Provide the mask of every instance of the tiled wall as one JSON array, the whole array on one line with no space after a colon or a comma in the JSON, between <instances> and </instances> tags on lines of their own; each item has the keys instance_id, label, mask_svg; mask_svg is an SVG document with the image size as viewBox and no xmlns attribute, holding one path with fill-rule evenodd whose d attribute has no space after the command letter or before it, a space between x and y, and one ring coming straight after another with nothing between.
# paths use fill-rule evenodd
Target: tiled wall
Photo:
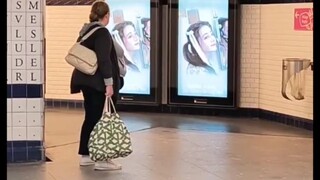
<instances>
[{"instance_id":1,"label":"tiled wall","mask_svg":"<svg viewBox=\"0 0 320 180\"><path fill-rule=\"evenodd\" d=\"M292 57L308 58L312 60L313 39L312 31L293 31L293 14L294 8L305 7L312 7L312 3L291 3L289 4L273 4L241 5L241 59L239 64L241 69L240 92L240 107L245 108L255 108L306 119L313 120L313 93L312 88L313 78L311 70L306 72L306 98L301 101L292 101L284 99L281 95L282 61L283 58ZM88 14L82 12L89 12L91 6L47 6L46 19L47 26L46 30L47 36L47 88L46 99L82 100L81 94L74 95L70 95L69 91L70 77L72 69L64 60L65 54L76 38L81 25L88 19ZM64 24L68 24L67 29Z\"/></svg>"},{"instance_id":2,"label":"tiled wall","mask_svg":"<svg viewBox=\"0 0 320 180\"><path fill-rule=\"evenodd\" d=\"M260 69L260 36L261 38L260 29L260 20L261 18L260 13L261 5L241 5L241 47L240 70L241 77L240 84L240 107L251 108L259 108L259 99Z\"/></svg>"},{"instance_id":3,"label":"tiled wall","mask_svg":"<svg viewBox=\"0 0 320 180\"><path fill-rule=\"evenodd\" d=\"M68 64L64 60L66 54L69 48L71 47L78 37L79 31L83 24L88 21L89 18L90 6L46 6L46 43L47 47L46 52L46 82L47 80L46 89L46 98L53 99L73 99L82 100L82 94L70 94L70 79L73 68ZM68 24L67 27L64 25Z\"/></svg>"},{"instance_id":4,"label":"tiled wall","mask_svg":"<svg viewBox=\"0 0 320 180\"><path fill-rule=\"evenodd\" d=\"M282 81L282 60L285 58L297 57L295 58L306 58L313 61L313 31L300 31L294 30L294 8L313 8L313 3L291 3L289 4L275 4L253 5L242 5L241 52L241 84L240 107L253 107L261 109L302 118L313 120L313 73L310 67L305 71L305 88L306 88L304 100L288 100L282 97L281 93Z\"/></svg>"},{"instance_id":5,"label":"tiled wall","mask_svg":"<svg viewBox=\"0 0 320 180\"><path fill-rule=\"evenodd\" d=\"M43 29L44 25L44 14L45 0L7 0L7 162L25 162L44 161L44 155L43 140L44 134L44 100L43 96L44 70L44 33Z\"/></svg>"},{"instance_id":6,"label":"tiled wall","mask_svg":"<svg viewBox=\"0 0 320 180\"><path fill-rule=\"evenodd\" d=\"M300 100L293 99L291 100L286 99L281 95L282 77L282 60L285 58L305 58L313 61L313 30L295 30L294 27L295 8L307 8L309 9L313 7L313 3L293 3L291 4L273 4L261 6L261 20L260 24L261 28L260 51L260 91L259 93L260 109L264 109L275 112L278 112L294 116L301 117L313 120L313 73L310 67L305 70L304 89L305 87L304 99Z\"/></svg>"}]
</instances>

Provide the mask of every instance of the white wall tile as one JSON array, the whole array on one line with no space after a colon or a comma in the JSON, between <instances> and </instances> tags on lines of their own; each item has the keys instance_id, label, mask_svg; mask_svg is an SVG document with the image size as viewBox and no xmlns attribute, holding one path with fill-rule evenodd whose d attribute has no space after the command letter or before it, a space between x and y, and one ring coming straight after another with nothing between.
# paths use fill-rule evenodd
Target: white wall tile
<instances>
[{"instance_id":1,"label":"white wall tile","mask_svg":"<svg viewBox=\"0 0 320 180\"><path fill-rule=\"evenodd\" d=\"M14 41L21 41L26 40L26 28L24 27L11 27L11 39Z\"/></svg>"},{"instance_id":2,"label":"white wall tile","mask_svg":"<svg viewBox=\"0 0 320 180\"><path fill-rule=\"evenodd\" d=\"M13 98L12 101L12 112L27 112L27 99L25 98Z\"/></svg>"},{"instance_id":3,"label":"white wall tile","mask_svg":"<svg viewBox=\"0 0 320 180\"><path fill-rule=\"evenodd\" d=\"M28 12L26 15L26 26L29 27L41 27L42 25L42 17L41 13L33 13L29 12L31 13Z\"/></svg>"},{"instance_id":4,"label":"white wall tile","mask_svg":"<svg viewBox=\"0 0 320 180\"><path fill-rule=\"evenodd\" d=\"M27 46L26 50L28 55L41 55L42 53L42 42L36 41L27 41Z\"/></svg>"},{"instance_id":5,"label":"white wall tile","mask_svg":"<svg viewBox=\"0 0 320 180\"><path fill-rule=\"evenodd\" d=\"M12 141L12 127L7 127L7 141Z\"/></svg>"},{"instance_id":6,"label":"white wall tile","mask_svg":"<svg viewBox=\"0 0 320 180\"><path fill-rule=\"evenodd\" d=\"M12 84L12 74L11 69L7 69L7 84Z\"/></svg>"},{"instance_id":7,"label":"white wall tile","mask_svg":"<svg viewBox=\"0 0 320 180\"><path fill-rule=\"evenodd\" d=\"M10 71L12 72L12 77L11 75L12 80L12 84L26 84L27 82L27 71L25 70L14 70Z\"/></svg>"},{"instance_id":8,"label":"white wall tile","mask_svg":"<svg viewBox=\"0 0 320 180\"><path fill-rule=\"evenodd\" d=\"M41 61L42 59L40 55L27 55L27 57L26 66L27 70L38 70L42 69L41 66L42 68Z\"/></svg>"},{"instance_id":9,"label":"white wall tile","mask_svg":"<svg viewBox=\"0 0 320 180\"><path fill-rule=\"evenodd\" d=\"M27 113L25 112L21 113L12 113L12 126L15 127L26 127L27 125Z\"/></svg>"},{"instance_id":10,"label":"white wall tile","mask_svg":"<svg viewBox=\"0 0 320 180\"><path fill-rule=\"evenodd\" d=\"M12 113L7 113L7 127L11 127L12 125Z\"/></svg>"},{"instance_id":11,"label":"white wall tile","mask_svg":"<svg viewBox=\"0 0 320 180\"><path fill-rule=\"evenodd\" d=\"M27 130L27 140L36 141L42 141L43 139L43 127L28 127Z\"/></svg>"},{"instance_id":12,"label":"white wall tile","mask_svg":"<svg viewBox=\"0 0 320 180\"><path fill-rule=\"evenodd\" d=\"M39 41L43 39L42 36L43 32L42 34L42 28L40 27L27 27L26 30L26 37L27 41Z\"/></svg>"},{"instance_id":13,"label":"white wall tile","mask_svg":"<svg viewBox=\"0 0 320 180\"><path fill-rule=\"evenodd\" d=\"M42 12L43 7L43 3L46 1L40 0L27 0L27 8L26 6L27 12Z\"/></svg>"},{"instance_id":14,"label":"white wall tile","mask_svg":"<svg viewBox=\"0 0 320 180\"><path fill-rule=\"evenodd\" d=\"M7 97L7 112L12 112L12 99L8 99Z\"/></svg>"},{"instance_id":15,"label":"white wall tile","mask_svg":"<svg viewBox=\"0 0 320 180\"><path fill-rule=\"evenodd\" d=\"M44 125L43 122L43 113L29 113L28 111L27 116L27 127L42 127Z\"/></svg>"},{"instance_id":16,"label":"white wall tile","mask_svg":"<svg viewBox=\"0 0 320 180\"><path fill-rule=\"evenodd\" d=\"M11 57L12 59L11 55L7 55L7 70L11 70L12 66L12 62Z\"/></svg>"},{"instance_id":17,"label":"white wall tile","mask_svg":"<svg viewBox=\"0 0 320 180\"><path fill-rule=\"evenodd\" d=\"M11 51L12 51L11 53L15 55L25 55L26 53L26 41L12 41L11 44Z\"/></svg>"},{"instance_id":18,"label":"white wall tile","mask_svg":"<svg viewBox=\"0 0 320 180\"><path fill-rule=\"evenodd\" d=\"M12 140L16 141L23 140L27 140L27 127L12 127Z\"/></svg>"},{"instance_id":19,"label":"white wall tile","mask_svg":"<svg viewBox=\"0 0 320 180\"><path fill-rule=\"evenodd\" d=\"M61 99L72 99L82 100L83 98L80 93L71 95L69 92L69 86L70 82L65 80L70 78L70 75L72 71L72 66L69 66L67 63L60 61L64 59L66 53L77 37L79 24L83 24L83 22L87 17L88 15L81 12L90 12L90 6L45 6L45 12L46 16L45 20L46 28L45 26L46 46L46 76L48 77L46 80L46 98ZM67 24L74 28L65 28L66 24ZM65 18L66 14L68 14L68 18ZM59 77L55 75L59 72ZM62 31L58 31L58 29L63 29Z\"/></svg>"},{"instance_id":20,"label":"white wall tile","mask_svg":"<svg viewBox=\"0 0 320 180\"><path fill-rule=\"evenodd\" d=\"M241 53L240 74L241 78L240 87L240 107L259 108L259 100L258 96L259 92L259 71L255 71L259 69L260 61L259 57L260 51L260 33L259 28L257 32L256 27L257 22L260 22L260 5L243 5L241 11L246 13L242 13L242 21L244 25L241 28L242 33L241 36ZM253 88L252 85L258 86L257 88ZM254 80L257 79L257 82Z\"/></svg>"},{"instance_id":21,"label":"white wall tile","mask_svg":"<svg viewBox=\"0 0 320 180\"><path fill-rule=\"evenodd\" d=\"M19 12L20 11L25 12L26 10L26 0L12 0L11 5L12 5L12 9L11 10L15 12Z\"/></svg>"},{"instance_id":22,"label":"white wall tile","mask_svg":"<svg viewBox=\"0 0 320 180\"><path fill-rule=\"evenodd\" d=\"M7 55L11 55L12 53L12 41L7 41Z\"/></svg>"},{"instance_id":23,"label":"white wall tile","mask_svg":"<svg viewBox=\"0 0 320 180\"><path fill-rule=\"evenodd\" d=\"M14 27L25 27L26 25L26 14L25 12L21 13L23 12L19 13L11 13L11 20L12 18L11 26Z\"/></svg>"},{"instance_id":24,"label":"white wall tile","mask_svg":"<svg viewBox=\"0 0 320 180\"><path fill-rule=\"evenodd\" d=\"M11 12L8 12L7 10L7 27L11 27L11 19L12 21L11 16ZM8 33L8 32L7 31L7 33Z\"/></svg>"},{"instance_id":25,"label":"white wall tile","mask_svg":"<svg viewBox=\"0 0 320 180\"><path fill-rule=\"evenodd\" d=\"M45 61L44 56L41 56L40 61L40 69L44 71L42 72L45 72L45 62L44 64ZM45 77L44 73L42 77Z\"/></svg>"},{"instance_id":26,"label":"white wall tile","mask_svg":"<svg viewBox=\"0 0 320 180\"><path fill-rule=\"evenodd\" d=\"M42 98L30 98L32 99L27 99L27 111L30 112L43 112L44 108L44 99Z\"/></svg>"},{"instance_id":27,"label":"white wall tile","mask_svg":"<svg viewBox=\"0 0 320 180\"><path fill-rule=\"evenodd\" d=\"M43 80L42 73L41 74L42 70L27 70L27 84L43 84Z\"/></svg>"},{"instance_id":28,"label":"white wall tile","mask_svg":"<svg viewBox=\"0 0 320 180\"><path fill-rule=\"evenodd\" d=\"M11 41L11 38L12 34L11 36L12 32L11 34L12 29L11 31L12 27L7 25L7 41Z\"/></svg>"},{"instance_id":29,"label":"white wall tile","mask_svg":"<svg viewBox=\"0 0 320 180\"><path fill-rule=\"evenodd\" d=\"M12 2L11 0L7 0L7 12L11 12L11 10L12 4L11 6Z\"/></svg>"},{"instance_id":30,"label":"white wall tile","mask_svg":"<svg viewBox=\"0 0 320 180\"><path fill-rule=\"evenodd\" d=\"M26 55L19 55L17 56L13 55L11 59L12 62L11 65L12 63L11 68L13 70L25 70L27 69L26 64Z\"/></svg>"}]
</instances>

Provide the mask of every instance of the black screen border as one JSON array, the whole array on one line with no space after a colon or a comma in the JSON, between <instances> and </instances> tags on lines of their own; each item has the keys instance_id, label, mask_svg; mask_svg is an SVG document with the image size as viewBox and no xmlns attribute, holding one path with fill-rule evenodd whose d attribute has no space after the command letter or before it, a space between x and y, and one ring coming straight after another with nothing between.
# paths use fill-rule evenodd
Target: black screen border
<instances>
[{"instance_id":1,"label":"black screen border","mask_svg":"<svg viewBox=\"0 0 320 180\"><path fill-rule=\"evenodd\" d=\"M150 6L151 32L151 36L150 40L151 42L150 55L152 60L151 59L150 66L150 95L144 94L121 93L119 93L118 102L120 104L159 104L159 93L160 95L159 88L159 73L160 55L157 51L157 50L160 46L159 42L160 34L159 30L158 29L160 28L159 23L160 10L159 8L160 4L159 0L150 0ZM152 58L153 56L154 58L153 60Z\"/></svg>"},{"instance_id":2,"label":"black screen border","mask_svg":"<svg viewBox=\"0 0 320 180\"><path fill-rule=\"evenodd\" d=\"M227 98L211 97L188 96L184 96L178 95L178 85L177 81L178 77L177 70L178 59L177 52L171 51L169 46L169 56L170 60L169 67L169 81L168 98L169 105L205 106L216 107L237 108L237 84L238 80L236 76L238 69L237 63L240 56L239 48L240 25L240 3L236 0L229 0L229 25L228 60L228 89ZM169 0L169 9L171 21L169 23L169 34L173 37L173 35L178 33L178 13L174 13L173 11L178 11L179 7L178 0ZM171 38L171 46L178 47L178 42L177 37L176 40Z\"/></svg>"}]
</instances>

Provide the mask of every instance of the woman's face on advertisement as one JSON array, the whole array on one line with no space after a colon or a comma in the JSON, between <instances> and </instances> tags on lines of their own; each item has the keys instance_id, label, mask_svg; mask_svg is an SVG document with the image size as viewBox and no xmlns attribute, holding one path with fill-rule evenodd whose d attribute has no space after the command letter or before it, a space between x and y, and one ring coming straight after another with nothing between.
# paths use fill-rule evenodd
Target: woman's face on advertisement
<instances>
[{"instance_id":1,"label":"woman's face on advertisement","mask_svg":"<svg viewBox=\"0 0 320 180\"><path fill-rule=\"evenodd\" d=\"M124 45L125 45L127 50L130 51L134 51L139 49L140 47L139 37L138 36L135 29L132 25L127 25L123 30L123 35L124 33L123 39Z\"/></svg>"},{"instance_id":2,"label":"woman's face on advertisement","mask_svg":"<svg viewBox=\"0 0 320 180\"><path fill-rule=\"evenodd\" d=\"M199 34L198 41L200 46L204 52L216 51L217 49L217 47L216 38L213 36L212 31L209 26L205 26L207 25L203 26L199 29Z\"/></svg>"}]
</instances>

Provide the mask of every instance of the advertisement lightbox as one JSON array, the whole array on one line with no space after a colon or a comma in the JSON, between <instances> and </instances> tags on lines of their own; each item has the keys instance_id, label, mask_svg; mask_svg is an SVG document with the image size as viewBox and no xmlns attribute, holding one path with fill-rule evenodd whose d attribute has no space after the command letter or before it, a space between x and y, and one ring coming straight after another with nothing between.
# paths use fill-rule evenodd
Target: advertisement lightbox
<instances>
[{"instance_id":1,"label":"advertisement lightbox","mask_svg":"<svg viewBox=\"0 0 320 180\"><path fill-rule=\"evenodd\" d=\"M235 34L235 19L234 8L231 12L230 4L229 0L202 0L201 3L197 0L181 0L172 2L171 7L171 43L171 79L170 98L171 103L201 104L222 106L234 104L234 91L235 55L234 50L236 45Z\"/></svg>"},{"instance_id":2,"label":"advertisement lightbox","mask_svg":"<svg viewBox=\"0 0 320 180\"><path fill-rule=\"evenodd\" d=\"M120 93L127 94L137 94L150 95L150 43L151 31L150 15L151 11L150 0L136 0L132 1L124 0L109 0L105 1L109 4L111 11L111 16L110 21L107 27L116 42L121 46L124 51L126 67L127 67L127 73L124 79L125 82L123 87L120 91Z\"/></svg>"},{"instance_id":3,"label":"advertisement lightbox","mask_svg":"<svg viewBox=\"0 0 320 180\"><path fill-rule=\"evenodd\" d=\"M124 50L125 62L127 68L127 72L124 78L124 85L120 91L119 103L156 103L157 99L157 93L158 83L157 79L158 75L158 60L160 55L157 50L159 45L158 34L157 28L159 27L159 0L136 0L132 1L126 0L106 0L110 8L110 20L107 27L113 38L121 47Z\"/></svg>"}]
</instances>

